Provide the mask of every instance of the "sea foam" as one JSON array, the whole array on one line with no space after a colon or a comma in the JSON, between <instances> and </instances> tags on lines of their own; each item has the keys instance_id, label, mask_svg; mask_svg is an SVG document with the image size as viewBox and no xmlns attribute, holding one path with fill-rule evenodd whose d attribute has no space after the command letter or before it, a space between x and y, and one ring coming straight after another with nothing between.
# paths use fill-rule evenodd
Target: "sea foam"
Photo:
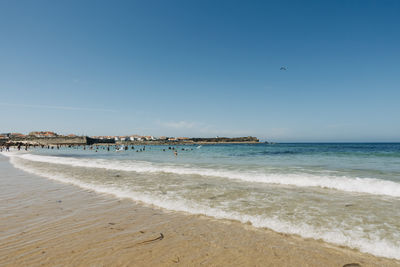
<instances>
[{"instance_id":1,"label":"sea foam","mask_svg":"<svg viewBox=\"0 0 400 267\"><path fill-rule=\"evenodd\" d=\"M75 185L82 188L95 191L99 193L110 194L120 198L127 198L147 204L170 210L205 215L219 219L230 219L239 221L244 223L251 222L253 226L261 228L268 228L278 232L296 234L306 238L322 239L327 242L358 249L362 252L370 253L379 256L391 258L400 259L400 244L395 244L378 236L371 233L368 239L360 236L356 229L349 230L339 229L332 229L321 227L317 228L305 223L293 223L280 220L274 217L259 216L243 214L236 212L228 211L218 208L213 208L195 203L184 199L172 199L167 196L161 195L150 195L142 192L138 192L118 187L118 185L101 185L88 183L59 174L49 173L32 168L25 165L16 159L21 158L54 163L85 167L89 167L84 163L79 164L72 159L67 159L56 157L45 157L26 154L22 155L14 155L8 154L10 156L10 161L14 166L30 173L61 182ZM102 167L110 169L110 165ZM99 168L96 163L93 167ZM74 161L75 165L71 164Z\"/></svg>"},{"instance_id":2,"label":"sea foam","mask_svg":"<svg viewBox=\"0 0 400 267\"><path fill-rule=\"evenodd\" d=\"M31 161L65 165L78 167L95 168L100 168L112 170L131 171L141 173L167 173L183 175L197 175L239 180L250 182L254 182L285 185L303 187L316 187L334 189L348 192L363 193L378 195L384 195L394 197L400 197L400 183L391 181L373 178L366 178L326 175L319 175L304 173L293 173L289 174L277 173L272 173L257 171L236 171L221 169L202 168L190 166L174 165L141 161L106 160L106 159L85 159L69 157L46 156L30 154L6 153L2 154L17 157Z\"/></svg>"}]
</instances>

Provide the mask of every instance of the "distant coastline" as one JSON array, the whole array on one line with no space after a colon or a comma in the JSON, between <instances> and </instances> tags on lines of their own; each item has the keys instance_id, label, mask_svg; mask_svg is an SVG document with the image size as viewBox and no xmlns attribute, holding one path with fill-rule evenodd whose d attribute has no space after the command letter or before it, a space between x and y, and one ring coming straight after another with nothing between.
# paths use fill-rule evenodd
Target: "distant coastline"
<instances>
[{"instance_id":1,"label":"distant coastline","mask_svg":"<svg viewBox=\"0 0 400 267\"><path fill-rule=\"evenodd\" d=\"M259 139L251 136L243 137L233 137L197 138L165 138L159 139L155 138L150 140L146 139L122 139L124 140L113 138L100 138L84 136L45 136L41 137L30 135L10 136L0 138L0 144L7 145L25 144L28 145L91 145L95 144L102 145L192 145L215 144L253 144L260 143Z\"/></svg>"}]
</instances>

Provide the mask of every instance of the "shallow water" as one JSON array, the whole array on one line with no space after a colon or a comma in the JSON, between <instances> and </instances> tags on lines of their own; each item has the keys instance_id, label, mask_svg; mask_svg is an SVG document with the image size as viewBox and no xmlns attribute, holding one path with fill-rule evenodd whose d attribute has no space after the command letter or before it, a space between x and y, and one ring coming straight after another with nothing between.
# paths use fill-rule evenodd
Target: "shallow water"
<instances>
[{"instance_id":1,"label":"shallow water","mask_svg":"<svg viewBox=\"0 0 400 267\"><path fill-rule=\"evenodd\" d=\"M97 151L72 148L52 149L35 149L27 153L21 152L2 153L11 157L11 162L17 167L48 178L70 183L86 188L155 205L166 209L238 220L245 223L250 222L257 227L267 227L276 231L300 235L355 248L376 255L400 259L400 144L278 144L274 145L259 144L255 145L229 145L177 146L178 156L174 156L173 152L166 146L146 146L145 152L136 152L140 147L121 152L109 151L100 146Z\"/></svg>"}]
</instances>

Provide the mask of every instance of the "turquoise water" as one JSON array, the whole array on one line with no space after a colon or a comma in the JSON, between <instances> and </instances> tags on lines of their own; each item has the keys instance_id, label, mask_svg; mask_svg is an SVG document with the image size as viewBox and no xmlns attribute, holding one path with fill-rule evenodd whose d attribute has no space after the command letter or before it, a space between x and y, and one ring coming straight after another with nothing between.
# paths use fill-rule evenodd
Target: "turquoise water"
<instances>
[{"instance_id":1,"label":"turquoise water","mask_svg":"<svg viewBox=\"0 0 400 267\"><path fill-rule=\"evenodd\" d=\"M131 199L170 210L206 215L218 218L239 220L244 223L250 222L256 227L266 227L276 231L300 235L354 248L380 256L400 259L400 143L374 144L344 143L346 144L244 144L189 146L176 146L177 156L166 146L146 146L145 151L137 152L142 146L116 152L113 147L110 152L103 147L86 148L36 149L32 151L8 153L14 166L51 179L74 184L89 189Z\"/></svg>"}]
</instances>

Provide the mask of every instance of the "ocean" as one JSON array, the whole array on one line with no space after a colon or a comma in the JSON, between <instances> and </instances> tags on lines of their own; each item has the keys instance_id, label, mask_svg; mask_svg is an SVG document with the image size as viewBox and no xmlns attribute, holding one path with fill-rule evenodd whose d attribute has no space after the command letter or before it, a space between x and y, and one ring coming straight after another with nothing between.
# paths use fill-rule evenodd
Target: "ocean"
<instances>
[{"instance_id":1,"label":"ocean","mask_svg":"<svg viewBox=\"0 0 400 267\"><path fill-rule=\"evenodd\" d=\"M298 235L349 247L378 256L400 259L400 143L290 143L284 144L236 144L175 146L178 156L167 146L146 146L144 152L142 145L122 151L108 150L102 146L92 149L79 147L52 149L37 148L19 152L3 152L14 166L28 172L65 183L70 183L86 189L130 199L169 210L210 216L219 219L235 220L261 228L268 228L278 232Z\"/></svg>"}]
</instances>

